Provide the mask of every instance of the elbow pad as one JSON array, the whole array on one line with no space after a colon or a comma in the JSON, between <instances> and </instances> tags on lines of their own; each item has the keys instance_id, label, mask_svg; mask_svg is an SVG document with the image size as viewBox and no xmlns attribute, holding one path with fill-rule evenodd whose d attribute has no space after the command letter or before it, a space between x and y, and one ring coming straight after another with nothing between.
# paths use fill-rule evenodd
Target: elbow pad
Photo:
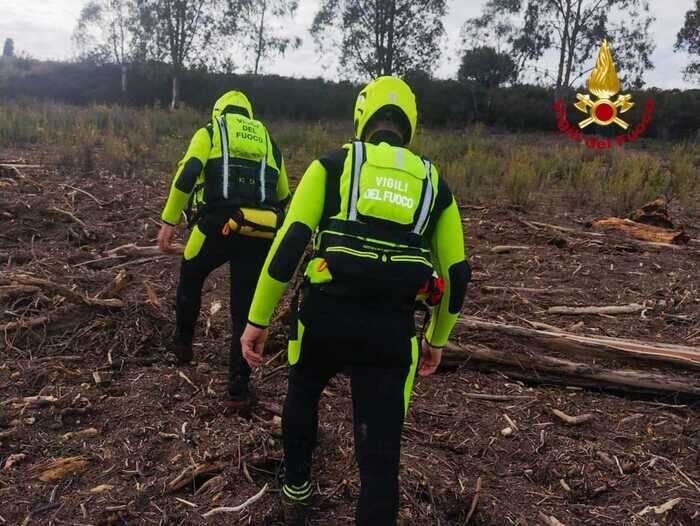
<instances>
[{"instance_id":1,"label":"elbow pad","mask_svg":"<svg viewBox=\"0 0 700 526\"><path fill-rule=\"evenodd\" d=\"M186 194L191 193L195 186L197 179L203 168L202 162L196 158L192 158L187 161L175 184L175 187L182 192Z\"/></svg>"},{"instance_id":2,"label":"elbow pad","mask_svg":"<svg viewBox=\"0 0 700 526\"><path fill-rule=\"evenodd\" d=\"M299 222L295 222L290 225L276 251L270 263L268 272L271 277L280 282L285 283L289 282L292 278L298 264L304 253L306 247L312 236L312 231L306 224Z\"/></svg>"},{"instance_id":3,"label":"elbow pad","mask_svg":"<svg viewBox=\"0 0 700 526\"><path fill-rule=\"evenodd\" d=\"M459 314L463 305L468 284L471 280L471 268L468 261L464 260L449 267L450 290L449 307L450 314Z\"/></svg>"}]
</instances>

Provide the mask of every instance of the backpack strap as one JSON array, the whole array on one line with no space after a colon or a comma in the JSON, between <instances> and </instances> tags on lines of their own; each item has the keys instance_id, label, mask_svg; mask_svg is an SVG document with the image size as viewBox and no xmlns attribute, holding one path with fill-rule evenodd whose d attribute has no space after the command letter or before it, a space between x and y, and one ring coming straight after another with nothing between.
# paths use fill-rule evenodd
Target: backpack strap
<instances>
[{"instance_id":1,"label":"backpack strap","mask_svg":"<svg viewBox=\"0 0 700 526\"><path fill-rule=\"evenodd\" d=\"M423 234L427 225L433 200L432 168L429 159L423 158L426 172L425 185L419 217L414 226L413 233L420 235Z\"/></svg>"},{"instance_id":2,"label":"backpack strap","mask_svg":"<svg viewBox=\"0 0 700 526\"><path fill-rule=\"evenodd\" d=\"M266 189L266 178L267 160L269 153L269 136L266 128L265 130L266 146L265 154L262 158L260 162L260 191L261 195L260 200L261 203L265 203L267 198Z\"/></svg>"},{"instance_id":3,"label":"backpack strap","mask_svg":"<svg viewBox=\"0 0 700 526\"><path fill-rule=\"evenodd\" d=\"M365 161L365 147L363 143L359 141L354 141L353 146L352 179L350 191L348 213L348 220L356 222L358 213L357 208L359 197L360 176L363 165Z\"/></svg>"},{"instance_id":4,"label":"backpack strap","mask_svg":"<svg viewBox=\"0 0 700 526\"><path fill-rule=\"evenodd\" d=\"M229 156L228 135L224 118L220 116L216 118L218 123L220 132L222 155L222 171L223 169L222 177L222 191L223 199L226 200L229 198L228 192L229 188Z\"/></svg>"}]
</instances>

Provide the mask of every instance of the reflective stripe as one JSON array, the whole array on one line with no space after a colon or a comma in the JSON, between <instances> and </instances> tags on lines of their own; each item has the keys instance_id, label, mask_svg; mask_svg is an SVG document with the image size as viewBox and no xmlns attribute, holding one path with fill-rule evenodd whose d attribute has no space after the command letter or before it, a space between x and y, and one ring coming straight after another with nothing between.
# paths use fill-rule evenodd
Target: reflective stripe
<instances>
[{"instance_id":1,"label":"reflective stripe","mask_svg":"<svg viewBox=\"0 0 700 526\"><path fill-rule=\"evenodd\" d=\"M310 487L310 481L308 481L302 485L298 487L291 486L289 485L285 485L286 490L291 493L297 495L299 495L304 494L308 492Z\"/></svg>"},{"instance_id":2,"label":"reflective stripe","mask_svg":"<svg viewBox=\"0 0 700 526\"><path fill-rule=\"evenodd\" d=\"M304 484L301 488L306 488L301 491L297 491L291 486L286 485L288 484L283 485L282 490L285 496L291 500L298 502L302 502L308 499L312 494L313 488L309 482Z\"/></svg>"},{"instance_id":3,"label":"reflective stripe","mask_svg":"<svg viewBox=\"0 0 700 526\"><path fill-rule=\"evenodd\" d=\"M405 381L404 390L404 408L405 412L404 417L407 415L415 378L417 368L419 360L419 352L417 339L414 335L410 342L412 359L410 367Z\"/></svg>"},{"instance_id":4,"label":"reflective stripe","mask_svg":"<svg viewBox=\"0 0 700 526\"><path fill-rule=\"evenodd\" d=\"M261 203L265 203L266 199L266 173L267 157L269 152L269 148L268 135L266 130L265 134L266 140L266 151L264 156L261 160L260 171L261 197Z\"/></svg>"},{"instance_id":5,"label":"reflective stripe","mask_svg":"<svg viewBox=\"0 0 700 526\"><path fill-rule=\"evenodd\" d=\"M229 158L228 137L225 123L223 117L216 117L219 124L221 140L221 144L223 160L223 189L222 193L224 199L228 199L229 173Z\"/></svg>"},{"instance_id":6,"label":"reflective stripe","mask_svg":"<svg viewBox=\"0 0 700 526\"><path fill-rule=\"evenodd\" d=\"M348 215L348 219L351 221L357 221L357 205L359 197L360 174L364 160L363 146L361 142L354 142L354 164L353 168L350 204Z\"/></svg>"},{"instance_id":7,"label":"reflective stripe","mask_svg":"<svg viewBox=\"0 0 700 526\"><path fill-rule=\"evenodd\" d=\"M375 253L359 251L345 247L327 247L326 252L332 253L332 252L349 254L350 255L371 259L379 259L379 256Z\"/></svg>"},{"instance_id":8,"label":"reflective stripe","mask_svg":"<svg viewBox=\"0 0 700 526\"><path fill-rule=\"evenodd\" d=\"M304 332L305 332L305 327L300 319L296 321L297 327L296 336L294 339L290 338L288 342L288 361L290 366L293 366L297 364L300 358L302 349ZM294 314L294 318L299 315Z\"/></svg>"},{"instance_id":9,"label":"reflective stripe","mask_svg":"<svg viewBox=\"0 0 700 526\"><path fill-rule=\"evenodd\" d=\"M418 256L391 256L390 260L396 262L410 262L421 263L430 266L432 266L430 262L425 258Z\"/></svg>"},{"instance_id":10,"label":"reflective stripe","mask_svg":"<svg viewBox=\"0 0 700 526\"><path fill-rule=\"evenodd\" d=\"M429 217L429 213L432 205L433 197L433 188L431 176L431 166L430 161L426 160L424 161L426 172L426 190L422 205L421 211L417 222L413 231L416 234L422 235L425 229Z\"/></svg>"}]
</instances>

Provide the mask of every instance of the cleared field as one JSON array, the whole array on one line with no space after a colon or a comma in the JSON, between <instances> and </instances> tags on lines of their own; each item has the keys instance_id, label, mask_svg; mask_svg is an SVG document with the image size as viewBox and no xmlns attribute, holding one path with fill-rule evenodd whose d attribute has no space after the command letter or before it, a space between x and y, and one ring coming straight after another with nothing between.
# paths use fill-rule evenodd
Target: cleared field
<instances>
[{"instance_id":1,"label":"cleared field","mask_svg":"<svg viewBox=\"0 0 700 526\"><path fill-rule=\"evenodd\" d=\"M0 106L0 164L15 166L0 168L0 433L0 521L9 524L280 524L274 477L281 458L278 414L286 386L284 305L274 327L268 363L255 379L263 404L245 417L226 414L223 404L228 343L226 270L218 271L206 286L194 367L174 368L164 348L170 337L178 260L156 254L110 255L109 250L128 244L153 246L170 172L195 126L207 117L187 110L173 114L152 109L144 113L111 108L82 109L45 104L29 110L21 123L17 107ZM539 323L584 336L607 336L699 348L700 336L700 225L697 145L654 145L606 156L559 142L560 138L495 135L484 129L423 131L417 144L443 171L460 200L475 279L469 290L463 315L525 327ZM522 366L498 366L477 360L455 360L434 378L418 380L405 431L402 474L401 525L505 525L540 525L551 515L566 525L691 525L700 522L700 406L694 397L622 395L553 383L526 364L543 350L497 332L461 327L454 341L502 351L522 361ZM315 471L319 495L311 523L321 525L351 524L359 483L352 453L352 428L348 381L341 377L327 390L321 404L322 427ZM691 241L675 248L642 245L618 233L595 233L586 225L599 217L629 212L661 193L669 196L671 217ZM351 131L339 125L272 124L294 179L315 156L347 139ZM585 363L591 369L631 368L666 374L691 386L700 383L699 369L606 355L572 355L560 350L551 356ZM615 306L641 304L642 312L616 315L566 315L548 311L557 306ZM201 518L211 508L241 504L267 484L271 490L243 512ZM587 421L573 426L554 414L554 408L571 416L591 415ZM520 250L494 250L505 245L527 247Z\"/></svg>"}]
</instances>

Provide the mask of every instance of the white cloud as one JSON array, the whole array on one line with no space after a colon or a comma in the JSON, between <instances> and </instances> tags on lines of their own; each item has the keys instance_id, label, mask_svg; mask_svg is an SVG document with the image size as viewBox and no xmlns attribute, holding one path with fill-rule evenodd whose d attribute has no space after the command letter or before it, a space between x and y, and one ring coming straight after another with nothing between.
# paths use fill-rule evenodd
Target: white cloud
<instances>
[{"instance_id":1,"label":"white cloud","mask_svg":"<svg viewBox=\"0 0 700 526\"><path fill-rule=\"evenodd\" d=\"M0 0L0 41L9 36L15 40L15 48L38 58L66 59L73 55L74 51L70 38L84 0L26 0L22 2ZM646 74L646 80L649 85L665 88L683 88L691 86L682 80L681 72L687 61L685 54L673 52L676 35L683 23L685 12L692 7L694 0L651 0L652 11L657 20L652 27L652 35L656 43L656 50L652 58L656 68ZM288 34L303 37L303 45L285 56L264 64L264 71L281 75L335 78L337 73L336 61L333 56L318 57L312 37L308 34L319 0L301 0L300 7L294 22L286 24ZM439 77L454 77L458 66L459 31L466 18L478 15L485 0L469 1L449 0L450 12L446 20L447 38L444 48L443 59L437 71Z\"/></svg>"}]
</instances>

